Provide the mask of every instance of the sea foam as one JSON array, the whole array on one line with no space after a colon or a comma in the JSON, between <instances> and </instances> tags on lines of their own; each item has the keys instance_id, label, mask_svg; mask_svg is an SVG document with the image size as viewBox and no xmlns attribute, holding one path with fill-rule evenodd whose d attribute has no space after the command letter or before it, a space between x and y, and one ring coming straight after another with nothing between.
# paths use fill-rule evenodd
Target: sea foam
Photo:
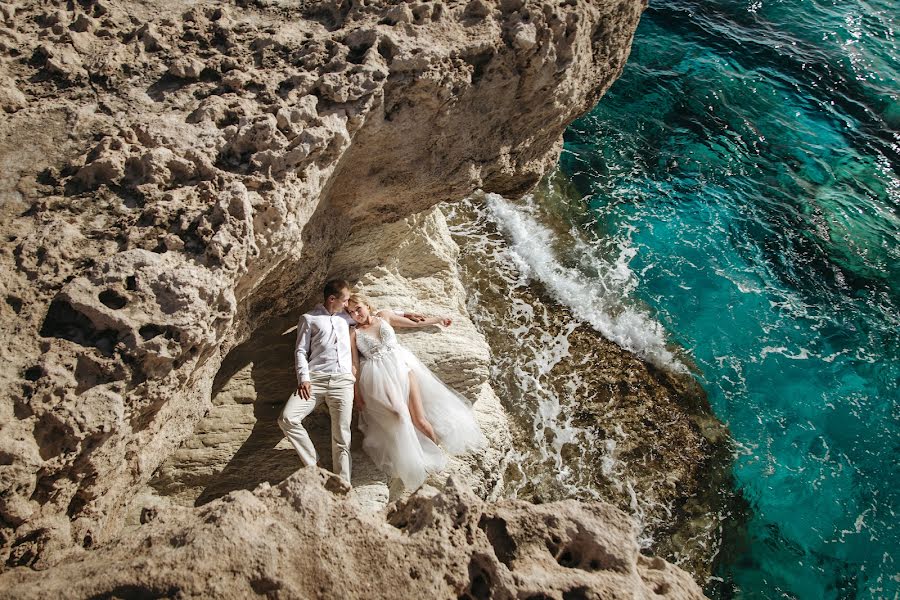
<instances>
[{"instance_id":1,"label":"sea foam","mask_svg":"<svg viewBox=\"0 0 900 600\"><path fill-rule=\"evenodd\" d=\"M576 235L572 235L573 253L581 263L580 268L564 265L554 250L556 234L540 222L534 214L537 206L527 197L524 205L515 204L496 194L486 194L486 204L489 215L508 240L510 257L523 275L540 281L556 301L570 308L576 317L587 323L608 339L655 365L679 372L687 372L686 368L667 346L667 337L663 326L629 294L634 287L635 277L628 264L634 254L634 249L622 242L617 256L612 261L601 256L588 242Z\"/></svg>"}]
</instances>

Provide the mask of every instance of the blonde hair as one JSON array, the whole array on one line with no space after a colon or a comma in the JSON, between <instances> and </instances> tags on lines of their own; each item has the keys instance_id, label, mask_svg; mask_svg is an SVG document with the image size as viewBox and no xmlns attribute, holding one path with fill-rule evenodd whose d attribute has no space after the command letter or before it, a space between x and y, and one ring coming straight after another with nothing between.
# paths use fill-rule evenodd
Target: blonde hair
<instances>
[{"instance_id":1,"label":"blonde hair","mask_svg":"<svg viewBox=\"0 0 900 600\"><path fill-rule=\"evenodd\" d=\"M348 303L352 302L353 303L358 305L361 304L366 306L371 314L374 315L376 314L377 310L372 301L366 296L360 293L352 293L348 299Z\"/></svg>"}]
</instances>

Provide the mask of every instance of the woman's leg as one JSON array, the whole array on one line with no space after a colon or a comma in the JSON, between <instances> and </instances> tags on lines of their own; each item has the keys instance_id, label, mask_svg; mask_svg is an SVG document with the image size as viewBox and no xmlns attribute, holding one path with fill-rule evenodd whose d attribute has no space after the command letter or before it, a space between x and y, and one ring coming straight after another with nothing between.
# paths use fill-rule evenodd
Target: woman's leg
<instances>
[{"instance_id":1,"label":"woman's leg","mask_svg":"<svg viewBox=\"0 0 900 600\"><path fill-rule=\"evenodd\" d=\"M411 370L409 373L409 399L408 404L412 421L415 427L437 444L437 441L435 433L430 423L427 419L422 405L421 396L417 380Z\"/></svg>"}]
</instances>

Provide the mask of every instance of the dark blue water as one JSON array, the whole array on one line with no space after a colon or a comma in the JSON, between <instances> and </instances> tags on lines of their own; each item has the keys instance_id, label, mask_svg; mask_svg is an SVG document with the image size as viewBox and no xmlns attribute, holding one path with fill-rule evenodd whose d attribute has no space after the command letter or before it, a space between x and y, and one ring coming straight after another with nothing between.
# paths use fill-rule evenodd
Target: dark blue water
<instances>
[{"instance_id":1,"label":"dark blue water","mask_svg":"<svg viewBox=\"0 0 900 600\"><path fill-rule=\"evenodd\" d=\"M900 593L900 390L900 83L900 56L894 30L900 9L896 2L724 0L701 2L665 0L653 3L642 19L627 69L596 109L569 129L561 165L591 208L593 230L613 245L635 250L629 266L639 281L635 293L693 358L716 414L729 425L735 441L735 482L752 510L746 527L726 540L709 593L740 597L897 598Z\"/></svg>"}]
</instances>

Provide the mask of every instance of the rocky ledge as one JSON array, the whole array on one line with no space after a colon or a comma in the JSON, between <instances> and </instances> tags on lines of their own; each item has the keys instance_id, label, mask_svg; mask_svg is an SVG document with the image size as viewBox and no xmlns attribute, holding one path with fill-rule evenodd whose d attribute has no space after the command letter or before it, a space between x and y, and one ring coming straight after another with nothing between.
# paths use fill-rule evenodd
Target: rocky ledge
<instances>
[{"instance_id":1,"label":"rocky ledge","mask_svg":"<svg viewBox=\"0 0 900 600\"><path fill-rule=\"evenodd\" d=\"M256 596L295 598L396 598L531 599L703 598L699 589L686 573L658 558L640 555L627 516L607 504L566 501L538 506L518 501L483 502L451 479L441 492L422 490L383 515L366 512L349 495L347 486L332 474L309 467L274 487L264 484L254 492L236 491L199 509L186 509L162 515L112 545L101 547L54 569L54 577L22 568L0 575L0 586L23 598L69 597L116 598L124 597L241 598Z\"/></svg>"}]
</instances>

